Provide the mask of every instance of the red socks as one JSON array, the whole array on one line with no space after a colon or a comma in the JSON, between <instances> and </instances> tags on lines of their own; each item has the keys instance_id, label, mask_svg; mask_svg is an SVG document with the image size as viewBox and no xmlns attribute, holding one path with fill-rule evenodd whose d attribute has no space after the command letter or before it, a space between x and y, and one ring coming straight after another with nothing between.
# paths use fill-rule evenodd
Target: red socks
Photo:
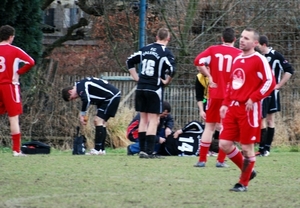
<instances>
[{"instance_id":1,"label":"red socks","mask_svg":"<svg viewBox=\"0 0 300 208\"><path fill-rule=\"evenodd\" d=\"M239 183L245 186L248 186L249 180L255 164L256 158L255 156L247 158L244 158L241 152L235 147L234 150L227 155L229 159L233 162L238 166L242 173L240 178Z\"/></svg>"},{"instance_id":2,"label":"red socks","mask_svg":"<svg viewBox=\"0 0 300 208\"><path fill-rule=\"evenodd\" d=\"M11 135L12 137L12 144L13 142L12 146L12 150L18 152L18 153L20 152L21 140L21 135L20 133L18 134Z\"/></svg>"},{"instance_id":3,"label":"red socks","mask_svg":"<svg viewBox=\"0 0 300 208\"><path fill-rule=\"evenodd\" d=\"M253 170L256 159L256 158L254 155L253 157L245 158L244 159L242 171L242 173L240 178L239 183L245 186L248 186L249 181L251 174Z\"/></svg>"},{"instance_id":4,"label":"red socks","mask_svg":"<svg viewBox=\"0 0 300 208\"><path fill-rule=\"evenodd\" d=\"M227 153L224 153L219 147L219 150L217 160L218 162L223 163L225 162L226 154Z\"/></svg>"},{"instance_id":5,"label":"red socks","mask_svg":"<svg viewBox=\"0 0 300 208\"><path fill-rule=\"evenodd\" d=\"M239 167L240 170L242 170L243 164L243 156L241 152L235 147L232 152L231 152L228 154L227 155L228 158Z\"/></svg>"},{"instance_id":6,"label":"red socks","mask_svg":"<svg viewBox=\"0 0 300 208\"><path fill-rule=\"evenodd\" d=\"M206 162L207 160L207 156L211 143L202 142L201 140L199 157L199 162Z\"/></svg>"}]
</instances>

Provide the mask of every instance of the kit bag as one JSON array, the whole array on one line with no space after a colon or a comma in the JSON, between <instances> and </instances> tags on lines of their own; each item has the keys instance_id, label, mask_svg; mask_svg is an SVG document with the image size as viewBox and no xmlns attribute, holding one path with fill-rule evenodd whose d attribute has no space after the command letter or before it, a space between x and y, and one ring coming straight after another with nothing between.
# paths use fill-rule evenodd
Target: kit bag
<instances>
[{"instance_id":1,"label":"kit bag","mask_svg":"<svg viewBox=\"0 0 300 208\"><path fill-rule=\"evenodd\" d=\"M39 141L30 141L28 142L22 143L21 149L22 153L27 154L49 154L51 150L51 147L47 144L43 143Z\"/></svg>"},{"instance_id":2,"label":"kit bag","mask_svg":"<svg viewBox=\"0 0 300 208\"><path fill-rule=\"evenodd\" d=\"M74 138L73 145L73 149L72 154L75 155L83 155L85 154L86 146L86 139L84 135L80 135L79 137L79 132L80 128L81 127L77 126L77 130L76 134Z\"/></svg>"}]
</instances>

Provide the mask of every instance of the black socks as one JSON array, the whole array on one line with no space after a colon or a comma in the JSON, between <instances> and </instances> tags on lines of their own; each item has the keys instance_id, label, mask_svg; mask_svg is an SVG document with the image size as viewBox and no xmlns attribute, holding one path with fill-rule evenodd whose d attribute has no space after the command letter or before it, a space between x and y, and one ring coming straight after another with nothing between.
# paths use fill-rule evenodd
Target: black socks
<instances>
[{"instance_id":1,"label":"black socks","mask_svg":"<svg viewBox=\"0 0 300 208\"><path fill-rule=\"evenodd\" d=\"M97 151L101 150L105 150L105 142L107 133L106 128L107 127L100 126L96 126L95 137L95 148Z\"/></svg>"}]
</instances>

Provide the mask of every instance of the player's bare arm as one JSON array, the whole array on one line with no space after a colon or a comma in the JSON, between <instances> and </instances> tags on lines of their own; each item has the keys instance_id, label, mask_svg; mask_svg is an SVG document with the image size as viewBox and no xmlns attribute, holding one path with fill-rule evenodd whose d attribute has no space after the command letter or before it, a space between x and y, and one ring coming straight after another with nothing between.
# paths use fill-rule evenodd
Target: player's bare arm
<instances>
[{"instance_id":1,"label":"player's bare arm","mask_svg":"<svg viewBox=\"0 0 300 208\"><path fill-rule=\"evenodd\" d=\"M276 84L275 89L278 90L280 88L291 78L292 74L287 72L285 73L284 74L282 78L278 84Z\"/></svg>"},{"instance_id":2,"label":"player's bare arm","mask_svg":"<svg viewBox=\"0 0 300 208\"><path fill-rule=\"evenodd\" d=\"M130 70L129 68L129 71L132 77L135 81L138 81L139 79L139 77L137 72L135 68L131 68Z\"/></svg>"}]
</instances>

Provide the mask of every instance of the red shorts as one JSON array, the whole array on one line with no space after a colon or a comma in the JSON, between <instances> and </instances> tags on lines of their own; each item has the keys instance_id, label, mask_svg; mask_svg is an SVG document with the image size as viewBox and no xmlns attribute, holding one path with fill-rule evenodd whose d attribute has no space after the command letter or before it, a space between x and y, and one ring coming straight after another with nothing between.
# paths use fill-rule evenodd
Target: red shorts
<instances>
[{"instance_id":1,"label":"red shorts","mask_svg":"<svg viewBox=\"0 0 300 208\"><path fill-rule=\"evenodd\" d=\"M222 105L223 99L219 99L209 98L207 102L206 111L206 118L205 122L212 123L219 123L221 122L220 113L220 108Z\"/></svg>"},{"instance_id":2,"label":"red shorts","mask_svg":"<svg viewBox=\"0 0 300 208\"><path fill-rule=\"evenodd\" d=\"M247 112L245 104L240 104L236 101L235 104L229 107L224 119L222 119L222 124L223 126L219 137L221 139L238 142L242 144L246 144L259 143L260 141L260 135L261 113L261 106L260 102L254 103L253 106L253 110Z\"/></svg>"},{"instance_id":3,"label":"red shorts","mask_svg":"<svg viewBox=\"0 0 300 208\"><path fill-rule=\"evenodd\" d=\"M0 114L3 114L7 112L9 117L11 117L22 114L23 110L22 111L22 106L20 93L20 89L19 85L7 84L1 84L0 87Z\"/></svg>"}]
</instances>

